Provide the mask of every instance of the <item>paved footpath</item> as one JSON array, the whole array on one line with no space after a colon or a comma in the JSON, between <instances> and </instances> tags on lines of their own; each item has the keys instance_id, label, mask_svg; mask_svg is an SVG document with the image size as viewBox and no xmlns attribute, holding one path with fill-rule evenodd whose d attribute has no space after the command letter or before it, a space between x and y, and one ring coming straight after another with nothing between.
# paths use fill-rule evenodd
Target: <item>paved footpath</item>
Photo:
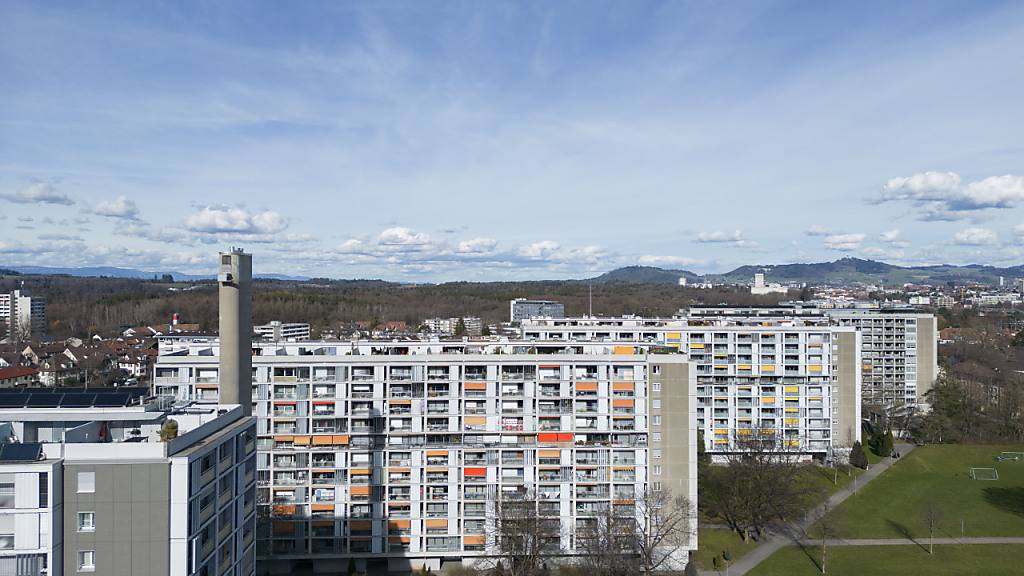
<instances>
[{"instance_id":1,"label":"paved footpath","mask_svg":"<svg viewBox=\"0 0 1024 576\"><path fill-rule=\"evenodd\" d=\"M827 546L875 546L898 545L916 545L926 547L929 543L929 539L925 537L916 539L902 538L878 539L827 539ZM960 544L964 545L981 544L1024 544L1024 537L977 537L949 538L934 538L933 544L940 545ZM803 539L799 543L806 547L821 547L821 540Z\"/></svg>"},{"instance_id":2,"label":"paved footpath","mask_svg":"<svg viewBox=\"0 0 1024 576\"><path fill-rule=\"evenodd\" d=\"M757 547L745 555L729 568L729 576L742 576L773 554L785 546L794 544L804 539L807 529L820 517L827 504L823 503L807 515L803 521L793 524L779 532L771 534ZM885 458L861 475L849 486L838 491L829 498L827 506L834 508L890 467L895 460L891 458ZM913 450L914 446L910 444L897 444L894 449L904 456ZM705 571L704 574L713 575L715 571ZM903 540L902 544L907 544L908 540Z\"/></svg>"}]
</instances>

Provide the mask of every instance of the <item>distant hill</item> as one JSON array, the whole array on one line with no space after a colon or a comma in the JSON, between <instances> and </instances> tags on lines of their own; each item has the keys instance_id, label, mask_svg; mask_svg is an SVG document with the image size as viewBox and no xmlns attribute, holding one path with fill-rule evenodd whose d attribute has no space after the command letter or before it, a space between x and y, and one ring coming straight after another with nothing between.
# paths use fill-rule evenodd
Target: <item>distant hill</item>
<instances>
[{"instance_id":1,"label":"distant hill","mask_svg":"<svg viewBox=\"0 0 1024 576\"><path fill-rule=\"evenodd\" d=\"M702 276L681 270L669 270L653 267L633 266L616 269L590 280L596 283L618 282L629 283L677 283L680 276L686 276L688 282L701 281L720 283L750 283L756 272L764 272L768 282L791 283L805 283L815 285L869 285L898 286L909 283L944 285L951 282L958 285L973 283L996 285L1001 275L1008 282L1024 276L1024 265L1004 268L981 265L968 265L964 266L944 265L912 267L903 267L876 261L854 258L843 258L832 262L771 265L745 265L723 274L710 274Z\"/></svg>"},{"instance_id":2,"label":"distant hill","mask_svg":"<svg viewBox=\"0 0 1024 576\"><path fill-rule=\"evenodd\" d=\"M114 267L54 267L32 266L13 266L8 269L17 274L48 275L60 275L76 277L103 277L133 279L150 279L161 277L165 274L170 274L175 281L184 282L215 279L215 275L199 275L189 274L173 271L144 271L135 269ZM256 278L297 281L304 281L309 279L305 277L277 274L257 274Z\"/></svg>"},{"instance_id":3,"label":"distant hill","mask_svg":"<svg viewBox=\"0 0 1024 576\"><path fill-rule=\"evenodd\" d=\"M590 280L593 284L619 283L676 284L680 277L686 277L688 282L698 280L700 276L692 272L684 270L666 269L649 266L630 266L613 270Z\"/></svg>"}]
</instances>

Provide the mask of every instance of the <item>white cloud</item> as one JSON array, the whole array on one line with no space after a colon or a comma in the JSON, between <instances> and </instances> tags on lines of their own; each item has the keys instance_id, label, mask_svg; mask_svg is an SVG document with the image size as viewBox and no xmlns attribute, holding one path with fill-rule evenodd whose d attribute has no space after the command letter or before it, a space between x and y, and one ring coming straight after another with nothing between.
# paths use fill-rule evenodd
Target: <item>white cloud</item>
<instances>
[{"instance_id":1,"label":"white cloud","mask_svg":"<svg viewBox=\"0 0 1024 576\"><path fill-rule=\"evenodd\" d=\"M191 231L210 234L274 234L284 231L288 226L287 220L277 212L267 210L259 213L251 213L243 208L219 206L207 206L186 218L185 227Z\"/></svg>"},{"instance_id":2,"label":"white cloud","mask_svg":"<svg viewBox=\"0 0 1024 576\"><path fill-rule=\"evenodd\" d=\"M0 198L6 199L11 202L26 204L42 204L73 205L75 202L62 191L58 190L50 184L46 183L35 183L17 193L11 194L0 194Z\"/></svg>"},{"instance_id":3,"label":"white cloud","mask_svg":"<svg viewBox=\"0 0 1024 576\"><path fill-rule=\"evenodd\" d=\"M691 266L704 263L700 260L691 258L675 256L644 255L639 257L638 262L640 265L653 266Z\"/></svg>"},{"instance_id":4,"label":"white cloud","mask_svg":"<svg viewBox=\"0 0 1024 576\"><path fill-rule=\"evenodd\" d=\"M414 246L422 246L426 245L431 241L428 234L416 232L406 227L393 227L385 230L378 236L378 243L385 246L397 246L401 247Z\"/></svg>"},{"instance_id":5,"label":"white cloud","mask_svg":"<svg viewBox=\"0 0 1024 576\"><path fill-rule=\"evenodd\" d=\"M497 241L489 238L472 238L474 239L460 241L455 251L460 254L476 254L480 255L493 253L497 246Z\"/></svg>"},{"instance_id":6,"label":"white cloud","mask_svg":"<svg viewBox=\"0 0 1024 576\"><path fill-rule=\"evenodd\" d=\"M102 216L128 220L137 220L139 215L139 211L134 201L124 196L120 196L116 199L111 201L102 201L93 208L92 213Z\"/></svg>"},{"instance_id":7,"label":"white cloud","mask_svg":"<svg viewBox=\"0 0 1024 576\"><path fill-rule=\"evenodd\" d=\"M954 244L965 246L975 246L992 245L998 242L998 238L996 233L989 229L980 227L974 227L961 230L954 235L953 240Z\"/></svg>"},{"instance_id":8,"label":"white cloud","mask_svg":"<svg viewBox=\"0 0 1024 576\"><path fill-rule=\"evenodd\" d=\"M903 259L905 256L904 250L874 247L867 247L860 251L861 255L867 258L873 259L890 261Z\"/></svg>"},{"instance_id":9,"label":"white cloud","mask_svg":"<svg viewBox=\"0 0 1024 576\"><path fill-rule=\"evenodd\" d=\"M829 230L820 225L816 224L811 226L805 231L805 235L810 236L826 236L832 233Z\"/></svg>"},{"instance_id":10,"label":"white cloud","mask_svg":"<svg viewBox=\"0 0 1024 576\"><path fill-rule=\"evenodd\" d=\"M742 231L737 230L732 233L722 232L723 231L702 232L698 233L695 240L701 243L728 243L737 246L747 245L751 242L744 238Z\"/></svg>"},{"instance_id":11,"label":"white cloud","mask_svg":"<svg viewBox=\"0 0 1024 576\"><path fill-rule=\"evenodd\" d=\"M828 236L824 239L823 243L826 248L839 251L851 251L859 249L866 237L864 233L853 233L851 234L836 234Z\"/></svg>"},{"instance_id":12,"label":"white cloud","mask_svg":"<svg viewBox=\"0 0 1024 576\"><path fill-rule=\"evenodd\" d=\"M883 242L889 243L893 243L898 241L902 232L898 229L891 230L882 232L879 236L879 240Z\"/></svg>"},{"instance_id":13,"label":"white cloud","mask_svg":"<svg viewBox=\"0 0 1024 576\"><path fill-rule=\"evenodd\" d=\"M992 176L963 185L961 177L954 172L925 172L910 176L890 179L883 187L879 196L872 201L878 203L901 201L909 202L921 211L920 217L924 220L954 220L974 217L977 211L989 209L1003 209L1012 208L1024 201L1024 177L1013 175Z\"/></svg>"},{"instance_id":14,"label":"white cloud","mask_svg":"<svg viewBox=\"0 0 1024 576\"><path fill-rule=\"evenodd\" d=\"M551 257L557 253L560 249L560 245L556 242L549 240L542 240L520 248L519 253L521 256L532 259L546 259Z\"/></svg>"}]
</instances>

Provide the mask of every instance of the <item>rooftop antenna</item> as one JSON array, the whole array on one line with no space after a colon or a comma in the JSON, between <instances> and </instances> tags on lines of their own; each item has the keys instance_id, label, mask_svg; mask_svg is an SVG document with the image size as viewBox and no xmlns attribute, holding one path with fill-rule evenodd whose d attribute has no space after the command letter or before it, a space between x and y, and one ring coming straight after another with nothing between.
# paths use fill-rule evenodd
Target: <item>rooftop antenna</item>
<instances>
[{"instance_id":1,"label":"rooftop antenna","mask_svg":"<svg viewBox=\"0 0 1024 576\"><path fill-rule=\"evenodd\" d=\"M588 283L589 294L588 303L588 316L592 318L593 317L592 304L592 283Z\"/></svg>"}]
</instances>

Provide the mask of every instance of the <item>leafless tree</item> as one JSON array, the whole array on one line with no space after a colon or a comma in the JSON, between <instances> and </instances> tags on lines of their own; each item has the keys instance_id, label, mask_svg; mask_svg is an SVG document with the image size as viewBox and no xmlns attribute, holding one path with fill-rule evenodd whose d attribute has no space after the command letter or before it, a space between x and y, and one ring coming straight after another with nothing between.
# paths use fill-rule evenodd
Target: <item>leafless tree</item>
<instances>
[{"instance_id":1,"label":"leafless tree","mask_svg":"<svg viewBox=\"0 0 1024 576\"><path fill-rule=\"evenodd\" d=\"M753 534L761 536L776 522L792 518L802 513L818 488L808 482L792 453L785 449L783 439L770 431L755 431L740 441L736 452L729 454L725 466L709 466L706 479L702 486L702 501L706 503L708 512L720 518L746 540Z\"/></svg>"},{"instance_id":2,"label":"leafless tree","mask_svg":"<svg viewBox=\"0 0 1024 576\"><path fill-rule=\"evenodd\" d=\"M934 540L934 534L936 530L940 528L943 516L941 508L933 498L929 498L924 511L924 520L929 532L929 554L933 554Z\"/></svg>"},{"instance_id":3,"label":"leafless tree","mask_svg":"<svg viewBox=\"0 0 1024 576\"><path fill-rule=\"evenodd\" d=\"M494 555L491 559L495 566L500 560L505 576L535 576L543 572L554 557L561 555L561 536L560 521L558 517L542 517L538 512L536 495L531 491L523 491L510 495L504 495L495 502L489 539L493 542Z\"/></svg>"},{"instance_id":4,"label":"leafless tree","mask_svg":"<svg viewBox=\"0 0 1024 576\"><path fill-rule=\"evenodd\" d=\"M821 550L821 561L820 568L822 574L827 574L827 562L828 544L829 540L837 537L840 531L840 520L829 500L826 500L818 509L818 516L816 526L819 531Z\"/></svg>"},{"instance_id":5,"label":"leafless tree","mask_svg":"<svg viewBox=\"0 0 1024 576\"><path fill-rule=\"evenodd\" d=\"M662 570L677 569L680 554L685 553L696 531L696 511L694 506L685 496L672 494L670 490L655 490L648 488L636 500L635 544L643 573L648 576Z\"/></svg>"}]
</instances>

